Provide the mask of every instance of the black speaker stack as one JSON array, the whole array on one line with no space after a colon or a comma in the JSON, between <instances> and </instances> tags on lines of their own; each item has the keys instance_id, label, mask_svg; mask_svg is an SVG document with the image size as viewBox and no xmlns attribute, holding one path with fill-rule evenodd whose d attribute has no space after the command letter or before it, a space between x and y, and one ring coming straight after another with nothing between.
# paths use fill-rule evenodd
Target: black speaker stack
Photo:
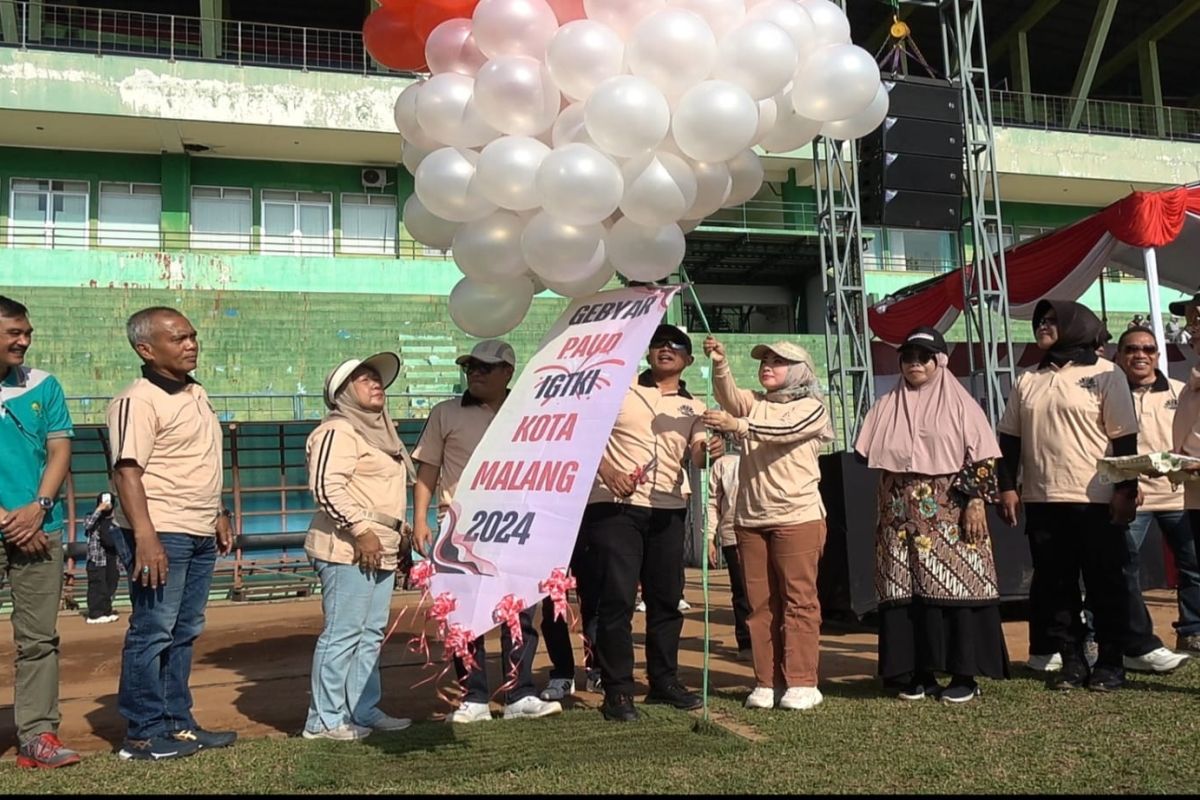
<instances>
[{"instance_id":1,"label":"black speaker stack","mask_svg":"<svg viewBox=\"0 0 1200 800\"><path fill-rule=\"evenodd\" d=\"M888 115L877 130L860 140L860 199L863 224L891 227L936 230L956 230L960 228L964 190L963 179L965 130L960 88L949 81L884 75L882 79L890 100Z\"/></svg>"}]
</instances>

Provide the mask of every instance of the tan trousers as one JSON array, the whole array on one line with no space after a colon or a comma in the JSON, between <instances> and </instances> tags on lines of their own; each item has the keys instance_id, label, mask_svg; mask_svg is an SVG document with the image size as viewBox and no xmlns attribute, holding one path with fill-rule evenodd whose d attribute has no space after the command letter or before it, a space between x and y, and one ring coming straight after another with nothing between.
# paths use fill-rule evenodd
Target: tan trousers
<instances>
[{"instance_id":1,"label":"tan trousers","mask_svg":"<svg viewBox=\"0 0 1200 800\"><path fill-rule=\"evenodd\" d=\"M757 686L774 688L813 687L817 686L821 613L817 587L818 563L825 543L826 531L824 520L819 520L792 526L767 528L737 528L738 551L743 565L747 598L751 609L748 622L752 644L754 668Z\"/></svg>"}]
</instances>

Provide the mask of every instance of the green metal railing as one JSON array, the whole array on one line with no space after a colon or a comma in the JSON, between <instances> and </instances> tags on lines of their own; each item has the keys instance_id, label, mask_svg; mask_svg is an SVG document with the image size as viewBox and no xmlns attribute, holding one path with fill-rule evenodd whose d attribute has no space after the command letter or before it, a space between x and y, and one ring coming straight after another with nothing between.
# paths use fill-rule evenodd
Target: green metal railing
<instances>
[{"instance_id":1,"label":"green metal railing","mask_svg":"<svg viewBox=\"0 0 1200 800\"><path fill-rule=\"evenodd\" d=\"M1069 130L1097 134L1182 141L1200 141L1200 109L1157 106L1099 99L1085 99L1078 123L1074 126L1070 125L1076 101L1070 97L992 90L993 121L1000 126L1025 127L1046 130Z\"/></svg>"}]
</instances>

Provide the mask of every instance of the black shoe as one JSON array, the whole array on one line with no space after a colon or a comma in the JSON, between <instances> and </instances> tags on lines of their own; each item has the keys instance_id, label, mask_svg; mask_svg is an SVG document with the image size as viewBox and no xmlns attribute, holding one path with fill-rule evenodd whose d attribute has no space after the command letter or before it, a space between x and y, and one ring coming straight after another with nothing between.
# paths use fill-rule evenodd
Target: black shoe
<instances>
[{"instance_id":1,"label":"black shoe","mask_svg":"<svg viewBox=\"0 0 1200 800\"><path fill-rule=\"evenodd\" d=\"M616 694L614 695L606 695L601 707L601 711L604 718L611 721L626 722L634 722L639 720L639 714L633 703L633 697L628 694Z\"/></svg>"},{"instance_id":2,"label":"black shoe","mask_svg":"<svg viewBox=\"0 0 1200 800\"><path fill-rule=\"evenodd\" d=\"M237 733L232 731L207 731L197 726L196 728L176 731L168 735L171 739L181 742L195 742L200 749L213 749L231 746L237 739Z\"/></svg>"},{"instance_id":3,"label":"black shoe","mask_svg":"<svg viewBox=\"0 0 1200 800\"><path fill-rule=\"evenodd\" d=\"M1089 671L1085 661L1073 659L1064 659L1062 670L1057 673L1052 673L1049 682L1050 688L1058 690L1082 689L1088 680Z\"/></svg>"},{"instance_id":4,"label":"black shoe","mask_svg":"<svg viewBox=\"0 0 1200 800\"><path fill-rule=\"evenodd\" d=\"M1093 671L1087 682L1087 688L1092 691L1103 692L1114 692L1121 688L1125 682L1123 671L1111 668L1101 667Z\"/></svg>"},{"instance_id":5,"label":"black shoe","mask_svg":"<svg viewBox=\"0 0 1200 800\"><path fill-rule=\"evenodd\" d=\"M651 687L644 701L649 704L666 704L681 710L693 710L703 706L703 700L698 694L691 692L678 682L674 682L661 687Z\"/></svg>"},{"instance_id":6,"label":"black shoe","mask_svg":"<svg viewBox=\"0 0 1200 800\"><path fill-rule=\"evenodd\" d=\"M157 736L142 740L126 739L118 753L119 757L124 760L150 760L157 761L193 755L200 750L200 746L195 742L189 741L178 741L167 736Z\"/></svg>"}]
</instances>

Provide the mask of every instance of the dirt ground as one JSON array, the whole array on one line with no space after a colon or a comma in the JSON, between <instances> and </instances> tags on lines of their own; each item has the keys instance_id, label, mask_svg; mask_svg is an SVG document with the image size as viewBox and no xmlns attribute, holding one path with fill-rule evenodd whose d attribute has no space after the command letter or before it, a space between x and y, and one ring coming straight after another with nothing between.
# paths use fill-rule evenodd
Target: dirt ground
<instances>
[{"instance_id":1,"label":"dirt ground","mask_svg":"<svg viewBox=\"0 0 1200 800\"><path fill-rule=\"evenodd\" d=\"M209 605L206 628L197 643L191 679L195 717L205 728L237 730L243 737L296 736L303 726L308 698L312 650L323 621L319 599L269 602L217 603ZM82 752L110 751L122 741L125 726L115 707L126 615L109 625L88 625L73 612L60 617L61 655L61 739ZM383 653L384 711L417 719L440 719L448 709L429 684L411 688L430 674L422 657L409 653L405 645L414 626L403 623ZM726 572L712 574L710 595L712 633L710 679L713 690L749 690L753 684L750 664L737 661ZM863 680L875 676L876 636L867 629L828 625L822 634L821 675L822 682ZM703 654L703 611L699 570L689 570L686 596L694 607L685 617L680 657L682 680L690 686L699 688ZM16 739L11 702L14 650L10 624L0 624L0 758L15 757ZM1153 591L1146 598L1158 632L1169 647L1175 642L1170 625L1176 614L1173 591ZM1024 662L1028 651L1025 622L1005 622L1008 651L1014 663ZM540 646L535 668L539 685L547 679L549 660ZM393 613L417 602L416 594L396 594ZM579 691L575 706L597 706L600 696ZM498 685L497 645L489 641L493 685ZM642 614L635 617L635 635L640 645ZM578 663L582 664L582 652L576 637Z\"/></svg>"}]
</instances>

